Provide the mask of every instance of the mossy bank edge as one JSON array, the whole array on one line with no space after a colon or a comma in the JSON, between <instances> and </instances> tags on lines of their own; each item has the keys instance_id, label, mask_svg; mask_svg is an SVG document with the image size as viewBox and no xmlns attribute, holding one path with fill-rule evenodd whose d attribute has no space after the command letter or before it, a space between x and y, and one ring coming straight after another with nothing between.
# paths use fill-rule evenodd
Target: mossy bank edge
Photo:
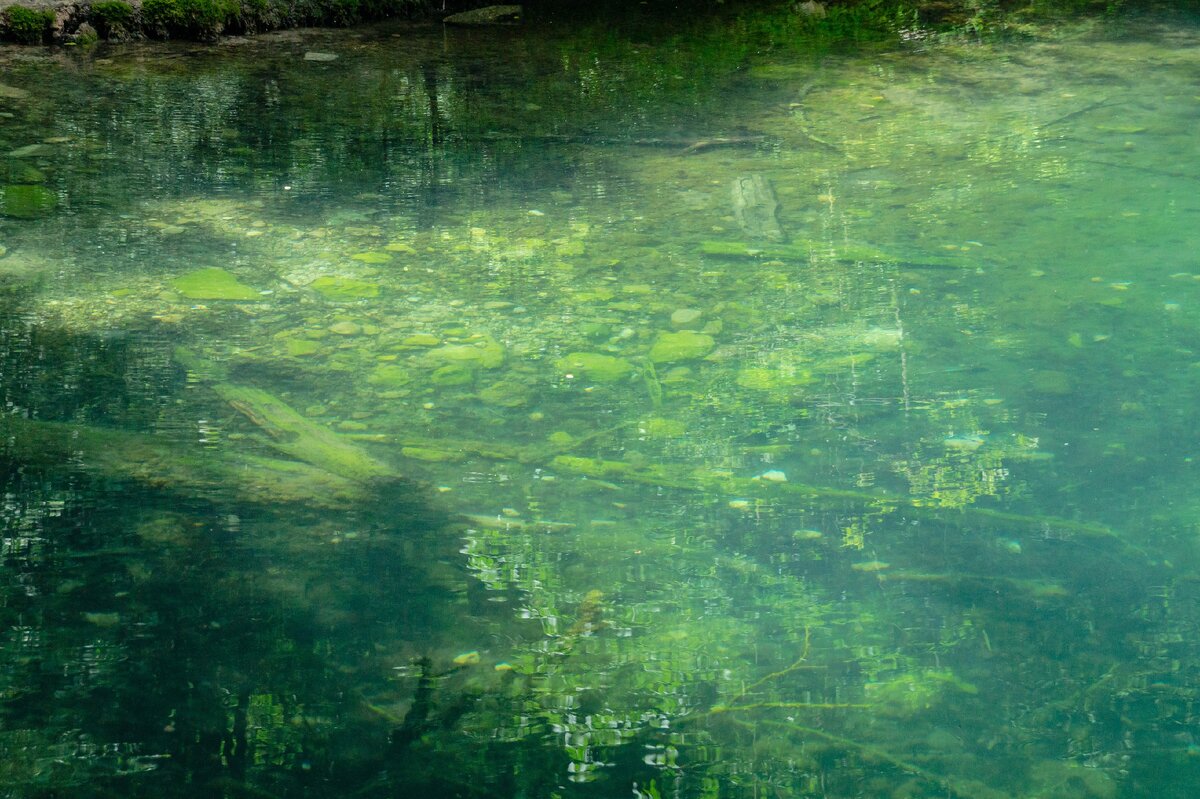
<instances>
[{"instance_id":1,"label":"mossy bank edge","mask_svg":"<svg viewBox=\"0 0 1200 799\"><path fill-rule=\"evenodd\" d=\"M223 35L256 33L277 29L310 26L342 26L390 17L418 14L427 10L428 4L422 0L131 0L39 0L7 4L0 0L0 40L22 44L64 43L85 44L101 39L124 40L147 38L176 38L207 40Z\"/></svg>"}]
</instances>

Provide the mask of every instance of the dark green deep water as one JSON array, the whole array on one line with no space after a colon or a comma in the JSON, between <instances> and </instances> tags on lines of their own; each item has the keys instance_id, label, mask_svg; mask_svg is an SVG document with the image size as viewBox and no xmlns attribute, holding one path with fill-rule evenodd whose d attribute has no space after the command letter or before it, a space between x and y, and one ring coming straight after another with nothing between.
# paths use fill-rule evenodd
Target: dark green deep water
<instances>
[{"instance_id":1,"label":"dark green deep water","mask_svg":"<svg viewBox=\"0 0 1200 799\"><path fill-rule=\"evenodd\" d=\"M640 28L559 26L491 32L396 27L287 34L213 46L151 45L80 52L0 50L0 724L0 797L750 797L1038 798L1193 797L1200 778L1200 502L1196 495L1200 390L1200 23L1149 19L1046 31L1024 42L985 44L906 31L898 43L835 47L795 41L787 24L767 19ZM785 242L738 223L731 185L756 174L774 186Z\"/></svg>"}]
</instances>

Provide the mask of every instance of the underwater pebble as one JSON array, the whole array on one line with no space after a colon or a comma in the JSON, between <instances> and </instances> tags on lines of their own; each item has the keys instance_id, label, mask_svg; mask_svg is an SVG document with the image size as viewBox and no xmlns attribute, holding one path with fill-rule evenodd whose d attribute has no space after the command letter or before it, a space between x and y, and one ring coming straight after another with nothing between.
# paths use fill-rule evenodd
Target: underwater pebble
<instances>
[{"instance_id":1,"label":"underwater pebble","mask_svg":"<svg viewBox=\"0 0 1200 799\"><path fill-rule=\"evenodd\" d=\"M782 483L787 482L787 477L785 472L778 470L769 470L760 475L758 479L769 482Z\"/></svg>"},{"instance_id":2,"label":"underwater pebble","mask_svg":"<svg viewBox=\"0 0 1200 799\"><path fill-rule=\"evenodd\" d=\"M673 327L678 329L687 328L699 322L703 315L702 311L692 308L682 308L674 311L671 315L670 320Z\"/></svg>"}]
</instances>

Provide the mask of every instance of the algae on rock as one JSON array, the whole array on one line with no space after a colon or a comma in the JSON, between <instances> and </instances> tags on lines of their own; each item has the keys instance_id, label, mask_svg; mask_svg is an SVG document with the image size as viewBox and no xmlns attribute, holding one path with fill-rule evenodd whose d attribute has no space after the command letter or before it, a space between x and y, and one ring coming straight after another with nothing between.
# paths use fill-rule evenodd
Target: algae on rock
<instances>
[{"instance_id":1,"label":"algae on rock","mask_svg":"<svg viewBox=\"0 0 1200 799\"><path fill-rule=\"evenodd\" d=\"M42 186L32 183L13 183L5 186L0 194L0 214L17 219L36 219L50 215L57 208L58 198L54 193Z\"/></svg>"},{"instance_id":2,"label":"algae on rock","mask_svg":"<svg viewBox=\"0 0 1200 799\"><path fill-rule=\"evenodd\" d=\"M648 353L649 360L654 364L669 363L699 359L711 352L715 345L715 341L712 336L690 330L682 330L674 332L661 332Z\"/></svg>"},{"instance_id":3,"label":"algae on rock","mask_svg":"<svg viewBox=\"0 0 1200 799\"><path fill-rule=\"evenodd\" d=\"M258 301L264 299L258 291L240 282L235 275L219 267L210 267L196 270L180 276L172 281L172 286L183 296L189 299L204 300Z\"/></svg>"}]
</instances>

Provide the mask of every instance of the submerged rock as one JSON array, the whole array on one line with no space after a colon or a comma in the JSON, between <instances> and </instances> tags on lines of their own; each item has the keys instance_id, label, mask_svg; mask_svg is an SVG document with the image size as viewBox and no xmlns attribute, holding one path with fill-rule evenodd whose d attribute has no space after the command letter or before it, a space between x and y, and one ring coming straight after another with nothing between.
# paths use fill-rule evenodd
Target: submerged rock
<instances>
[{"instance_id":1,"label":"submerged rock","mask_svg":"<svg viewBox=\"0 0 1200 799\"><path fill-rule=\"evenodd\" d=\"M254 301L263 299L258 291L240 282L235 275L217 266L193 271L179 277L172 281L172 286L185 298L199 300L221 300Z\"/></svg>"},{"instance_id":2,"label":"submerged rock","mask_svg":"<svg viewBox=\"0 0 1200 799\"><path fill-rule=\"evenodd\" d=\"M411 375L405 367L397 364L384 364L376 367L368 377L367 382L371 385L386 389L392 389L404 386L411 382Z\"/></svg>"},{"instance_id":3,"label":"submerged rock","mask_svg":"<svg viewBox=\"0 0 1200 799\"><path fill-rule=\"evenodd\" d=\"M430 350L425 357L434 363L454 364L491 369L501 366L504 362L506 353L503 345L488 335L476 342L465 344L450 344Z\"/></svg>"},{"instance_id":4,"label":"submerged rock","mask_svg":"<svg viewBox=\"0 0 1200 799\"><path fill-rule=\"evenodd\" d=\"M0 294L7 292L36 287L48 276L53 273L52 264L38 259L32 259L21 254L13 254L5 257L7 251L4 246L0 244Z\"/></svg>"},{"instance_id":5,"label":"submerged rock","mask_svg":"<svg viewBox=\"0 0 1200 799\"><path fill-rule=\"evenodd\" d=\"M487 405L510 408L521 407L529 403L530 389L525 385L514 380L502 380L480 391L479 399Z\"/></svg>"},{"instance_id":6,"label":"submerged rock","mask_svg":"<svg viewBox=\"0 0 1200 799\"><path fill-rule=\"evenodd\" d=\"M434 370L430 376L430 381L433 385L441 387L448 387L466 385L472 383L475 377L474 372L470 367L456 363L446 365Z\"/></svg>"},{"instance_id":7,"label":"submerged rock","mask_svg":"<svg viewBox=\"0 0 1200 799\"><path fill-rule=\"evenodd\" d=\"M599 383L613 383L627 378L634 372L634 366L627 360L614 356L597 353L577 352L571 353L555 362L556 369L565 374L577 374Z\"/></svg>"},{"instance_id":8,"label":"submerged rock","mask_svg":"<svg viewBox=\"0 0 1200 799\"><path fill-rule=\"evenodd\" d=\"M43 143L34 143L13 150L7 153L7 157L12 158L29 158L49 155L53 152L53 148Z\"/></svg>"},{"instance_id":9,"label":"submerged rock","mask_svg":"<svg viewBox=\"0 0 1200 799\"><path fill-rule=\"evenodd\" d=\"M47 216L55 210L58 202L55 194L42 186L33 184L11 184L4 187L0 196L0 214L16 219L34 219Z\"/></svg>"},{"instance_id":10,"label":"submerged rock","mask_svg":"<svg viewBox=\"0 0 1200 799\"><path fill-rule=\"evenodd\" d=\"M377 297L380 290L378 284L352 278L332 276L322 276L313 281L309 287L327 299L337 302L344 302Z\"/></svg>"},{"instance_id":11,"label":"submerged rock","mask_svg":"<svg viewBox=\"0 0 1200 799\"><path fill-rule=\"evenodd\" d=\"M650 350L648 357L654 364L691 360L700 358L708 354L715 347L715 341L711 336L688 330L683 330L676 332L665 332L660 334Z\"/></svg>"},{"instance_id":12,"label":"submerged rock","mask_svg":"<svg viewBox=\"0 0 1200 799\"><path fill-rule=\"evenodd\" d=\"M676 310L672 313L670 318L672 326L676 329L691 329L702 326L700 325L704 313L698 309L690 308L681 308Z\"/></svg>"}]
</instances>

